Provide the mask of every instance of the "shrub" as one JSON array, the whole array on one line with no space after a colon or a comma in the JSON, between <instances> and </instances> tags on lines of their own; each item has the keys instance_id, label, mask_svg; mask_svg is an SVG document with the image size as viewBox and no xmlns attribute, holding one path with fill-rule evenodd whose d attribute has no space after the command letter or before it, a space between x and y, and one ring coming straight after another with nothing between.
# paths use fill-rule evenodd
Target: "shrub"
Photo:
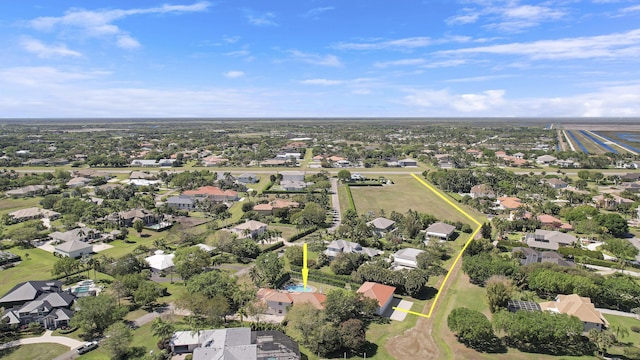
<instances>
[{"instance_id":1,"label":"shrub","mask_svg":"<svg viewBox=\"0 0 640 360\"><path fill-rule=\"evenodd\" d=\"M635 326L631 326L631 331L635 332L636 333L640 333L640 326L639 326L633 325Z\"/></svg>"}]
</instances>

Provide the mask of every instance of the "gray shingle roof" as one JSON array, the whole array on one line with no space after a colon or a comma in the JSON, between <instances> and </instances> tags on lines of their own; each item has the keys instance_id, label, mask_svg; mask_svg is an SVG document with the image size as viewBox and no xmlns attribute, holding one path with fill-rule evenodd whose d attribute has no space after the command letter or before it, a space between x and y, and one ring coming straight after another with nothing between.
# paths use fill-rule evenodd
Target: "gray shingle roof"
<instances>
[{"instance_id":1,"label":"gray shingle roof","mask_svg":"<svg viewBox=\"0 0 640 360\"><path fill-rule=\"evenodd\" d=\"M54 248L59 251L68 253L76 251L88 249L92 249L93 248L91 244L88 244L81 241L76 240L72 240L59 245Z\"/></svg>"}]
</instances>

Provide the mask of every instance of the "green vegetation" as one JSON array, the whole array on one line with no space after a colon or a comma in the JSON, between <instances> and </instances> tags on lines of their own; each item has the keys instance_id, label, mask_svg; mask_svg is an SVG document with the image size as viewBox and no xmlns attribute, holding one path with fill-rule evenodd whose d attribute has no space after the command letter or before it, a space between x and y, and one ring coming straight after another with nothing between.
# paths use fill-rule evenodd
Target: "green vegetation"
<instances>
[{"instance_id":1,"label":"green vegetation","mask_svg":"<svg viewBox=\"0 0 640 360\"><path fill-rule=\"evenodd\" d=\"M22 360L26 359L33 360L49 360L65 353L69 351L69 347L57 344L46 344L46 346L42 346L41 344L34 344L32 345L22 345L18 347L0 350L0 357L4 360Z\"/></svg>"}]
</instances>

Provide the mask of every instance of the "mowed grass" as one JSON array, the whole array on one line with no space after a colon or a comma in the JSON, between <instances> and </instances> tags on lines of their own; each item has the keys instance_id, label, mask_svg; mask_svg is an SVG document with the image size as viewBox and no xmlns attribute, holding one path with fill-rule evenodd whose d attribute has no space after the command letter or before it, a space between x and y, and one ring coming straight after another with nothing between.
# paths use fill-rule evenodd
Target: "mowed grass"
<instances>
[{"instance_id":1,"label":"mowed grass","mask_svg":"<svg viewBox=\"0 0 640 360\"><path fill-rule=\"evenodd\" d=\"M475 226L469 219L418 181L409 175L395 175L388 177L395 183L392 185L388 185L381 187L351 187L352 193L358 214L365 214L371 211L377 214L382 208L387 215L394 211L405 214L409 209L424 213L435 215L439 220L460 221ZM484 217L472 209L464 208L467 213L480 221L484 220ZM343 206L341 197L341 208Z\"/></svg>"},{"instance_id":2,"label":"mowed grass","mask_svg":"<svg viewBox=\"0 0 640 360\"><path fill-rule=\"evenodd\" d=\"M0 200L0 215L12 212L20 209L32 207L40 207L39 203L42 197L15 198L8 197Z\"/></svg>"},{"instance_id":3,"label":"mowed grass","mask_svg":"<svg viewBox=\"0 0 640 360\"><path fill-rule=\"evenodd\" d=\"M0 270L0 294L4 294L17 284L23 282L31 280L47 280L53 277L51 273L53 266L57 259L53 254L43 250L35 248L31 249L21 249L17 247L13 247L8 251L22 257L22 262L14 267L4 270ZM28 252L29 257L25 256Z\"/></svg>"},{"instance_id":4,"label":"mowed grass","mask_svg":"<svg viewBox=\"0 0 640 360\"><path fill-rule=\"evenodd\" d=\"M0 351L0 357L4 360L50 360L69 351L69 347L57 344L47 343L48 344L43 344L21 345L21 346Z\"/></svg>"},{"instance_id":5,"label":"mowed grass","mask_svg":"<svg viewBox=\"0 0 640 360\"><path fill-rule=\"evenodd\" d=\"M610 324L610 330L615 333L615 328L619 326L626 329L628 331L628 335L622 337L622 333L619 334L619 341L623 343L632 343L635 347L640 347L640 333L637 333L630 330L632 326L640 326L640 320L633 318L605 314L604 316ZM610 349L609 353L619 355L623 354L624 347L618 346Z\"/></svg>"}]
</instances>

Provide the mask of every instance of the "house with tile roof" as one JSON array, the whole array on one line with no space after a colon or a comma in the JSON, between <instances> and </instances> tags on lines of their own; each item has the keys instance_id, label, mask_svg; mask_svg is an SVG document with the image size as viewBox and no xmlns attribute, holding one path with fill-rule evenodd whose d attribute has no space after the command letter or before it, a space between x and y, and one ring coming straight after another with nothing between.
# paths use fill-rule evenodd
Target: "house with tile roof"
<instances>
[{"instance_id":1,"label":"house with tile roof","mask_svg":"<svg viewBox=\"0 0 640 360\"><path fill-rule=\"evenodd\" d=\"M473 198L488 198L492 199L496 197L494 190L489 185L485 184L480 184L472 187L470 191L470 196Z\"/></svg>"},{"instance_id":2,"label":"house with tile roof","mask_svg":"<svg viewBox=\"0 0 640 360\"><path fill-rule=\"evenodd\" d=\"M335 240L330 243L324 253L329 259L333 260L338 254L343 253L352 253L361 254L365 255L369 257L373 257L381 254L381 251L373 248L363 247L359 244L354 242L350 242L342 239L338 240Z\"/></svg>"},{"instance_id":3,"label":"house with tile roof","mask_svg":"<svg viewBox=\"0 0 640 360\"><path fill-rule=\"evenodd\" d=\"M229 202L238 201L238 193L233 190L223 190L217 187L213 186L204 186L197 189L184 191L182 195L186 196L191 197L197 200L208 200L216 203Z\"/></svg>"},{"instance_id":4,"label":"house with tile roof","mask_svg":"<svg viewBox=\"0 0 640 360\"><path fill-rule=\"evenodd\" d=\"M285 315L290 307L296 304L308 303L319 309L324 309L324 304L326 300L326 295L324 294L311 292L290 292L264 288L260 288L257 294L258 298L267 305L267 314L276 315Z\"/></svg>"},{"instance_id":5,"label":"house with tile roof","mask_svg":"<svg viewBox=\"0 0 640 360\"><path fill-rule=\"evenodd\" d=\"M418 267L417 260L418 255L425 251L413 248L405 248L398 251L392 255L393 261L393 265L397 267L416 268Z\"/></svg>"},{"instance_id":6,"label":"house with tile roof","mask_svg":"<svg viewBox=\"0 0 640 360\"><path fill-rule=\"evenodd\" d=\"M61 214L52 210L35 207L28 208L17 210L9 213L8 215L12 221L17 222L21 222L33 219L41 219L46 218L50 220L55 220L60 217Z\"/></svg>"},{"instance_id":7,"label":"house with tile roof","mask_svg":"<svg viewBox=\"0 0 640 360\"><path fill-rule=\"evenodd\" d=\"M560 247L573 245L577 240L575 236L556 231L551 231L538 229L534 233L530 233L525 236L525 240L528 246L535 249L550 250L557 250Z\"/></svg>"},{"instance_id":8,"label":"house with tile roof","mask_svg":"<svg viewBox=\"0 0 640 360\"><path fill-rule=\"evenodd\" d=\"M609 323L595 307L589 297L581 297L575 294L569 295L558 295L555 299L555 301L543 302L539 304L542 311L565 314L579 318L583 323L585 333L592 329L602 330L608 327Z\"/></svg>"},{"instance_id":9,"label":"house with tile roof","mask_svg":"<svg viewBox=\"0 0 640 360\"><path fill-rule=\"evenodd\" d=\"M429 240L433 238L444 240L448 240L452 237L455 232L455 226L441 222L436 222L428 227L426 230L426 239Z\"/></svg>"},{"instance_id":10,"label":"house with tile roof","mask_svg":"<svg viewBox=\"0 0 640 360\"><path fill-rule=\"evenodd\" d=\"M258 221L252 220L247 220L246 222L238 225L230 229L231 232L237 234L238 238L245 238L249 237L255 239L267 231L267 224Z\"/></svg>"},{"instance_id":11,"label":"house with tile roof","mask_svg":"<svg viewBox=\"0 0 640 360\"><path fill-rule=\"evenodd\" d=\"M523 205L520 198L514 197L500 197L497 201L498 208L504 210L514 210L519 208L523 206Z\"/></svg>"},{"instance_id":12,"label":"house with tile roof","mask_svg":"<svg viewBox=\"0 0 640 360\"><path fill-rule=\"evenodd\" d=\"M395 221L383 217L378 217L366 223L372 228L374 233L380 236L384 236L386 234L395 230Z\"/></svg>"},{"instance_id":13,"label":"house with tile roof","mask_svg":"<svg viewBox=\"0 0 640 360\"><path fill-rule=\"evenodd\" d=\"M373 282L366 282L361 285L357 292L368 298L374 299L378 304L378 308L376 312L379 315L383 315L389 308L392 302L396 288L391 286L381 284Z\"/></svg>"},{"instance_id":14,"label":"house with tile roof","mask_svg":"<svg viewBox=\"0 0 640 360\"><path fill-rule=\"evenodd\" d=\"M69 257L74 259L82 257L82 256L91 254L94 252L92 244L77 240L71 240L58 245L54 249L54 253L60 256Z\"/></svg>"}]
</instances>

